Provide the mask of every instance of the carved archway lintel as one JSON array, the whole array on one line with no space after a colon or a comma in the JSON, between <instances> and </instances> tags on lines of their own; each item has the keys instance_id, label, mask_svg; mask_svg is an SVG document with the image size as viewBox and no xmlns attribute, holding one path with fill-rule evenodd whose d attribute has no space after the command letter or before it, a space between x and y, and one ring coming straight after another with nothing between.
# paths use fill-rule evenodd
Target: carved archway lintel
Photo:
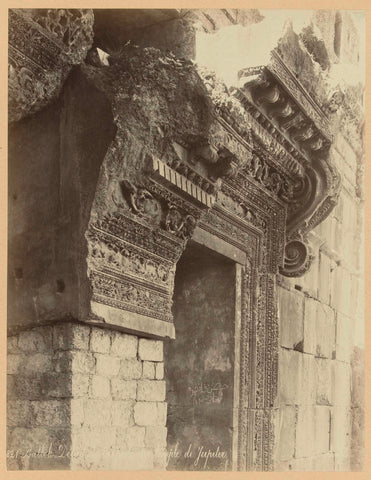
<instances>
[{"instance_id":1,"label":"carved archway lintel","mask_svg":"<svg viewBox=\"0 0 371 480\"><path fill-rule=\"evenodd\" d=\"M239 75L244 85L237 93L238 98L260 123L277 136L285 147L301 165L304 170L303 180L298 181L299 188L295 188L292 197L287 199L288 213L287 220L285 253L283 265L279 272L288 277L303 276L309 269L313 258L306 236L313 228L326 219L336 204L341 186L340 175L331 162L330 148L333 137L328 116L328 109L318 104L316 100L310 96L283 61L276 51L273 51L269 65L249 68L242 70Z\"/></svg>"}]
</instances>

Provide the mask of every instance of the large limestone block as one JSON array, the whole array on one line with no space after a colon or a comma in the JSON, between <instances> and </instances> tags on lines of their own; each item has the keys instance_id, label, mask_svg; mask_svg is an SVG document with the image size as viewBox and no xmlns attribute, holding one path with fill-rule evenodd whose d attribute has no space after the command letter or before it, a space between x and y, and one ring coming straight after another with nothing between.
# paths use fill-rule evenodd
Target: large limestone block
<instances>
[{"instance_id":1,"label":"large limestone block","mask_svg":"<svg viewBox=\"0 0 371 480\"><path fill-rule=\"evenodd\" d=\"M294 405L300 403L301 373L301 353L295 351L283 349L281 348L279 352L279 380L278 384L279 398L279 404Z\"/></svg>"},{"instance_id":2,"label":"large limestone block","mask_svg":"<svg viewBox=\"0 0 371 480\"><path fill-rule=\"evenodd\" d=\"M134 420L136 424L140 426L155 425L157 424L158 410L156 402L141 402L137 401L134 407Z\"/></svg>"},{"instance_id":3,"label":"large limestone block","mask_svg":"<svg viewBox=\"0 0 371 480\"><path fill-rule=\"evenodd\" d=\"M86 449L82 454L78 451L72 453L71 458L71 470L110 470L112 463L112 450L100 449Z\"/></svg>"},{"instance_id":4,"label":"large limestone block","mask_svg":"<svg viewBox=\"0 0 371 480\"><path fill-rule=\"evenodd\" d=\"M351 368L349 364L335 360L332 363L332 382L333 400L333 404L337 406L350 406L351 390Z\"/></svg>"},{"instance_id":5,"label":"large limestone block","mask_svg":"<svg viewBox=\"0 0 371 480\"><path fill-rule=\"evenodd\" d=\"M330 408L325 406L308 406L299 406L298 409L296 433L296 444L295 457L298 458L304 457L305 458L324 453L328 453L330 448Z\"/></svg>"},{"instance_id":6,"label":"large limestone block","mask_svg":"<svg viewBox=\"0 0 371 480\"><path fill-rule=\"evenodd\" d=\"M91 334L90 343L90 349L91 351L105 354L109 353L111 345L111 336L109 330L99 329L97 328L92 330Z\"/></svg>"},{"instance_id":7,"label":"large limestone block","mask_svg":"<svg viewBox=\"0 0 371 480\"><path fill-rule=\"evenodd\" d=\"M114 429L107 426L84 426L79 428L75 427L71 430L72 446L72 451L74 455L78 455L82 457L89 451L109 451L115 444L115 433Z\"/></svg>"},{"instance_id":8,"label":"large limestone block","mask_svg":"<svg viewBox=\"0 0 371 480\"><path fill-rule=\"evenodd\" d=\"M331 268L331 260L327 255L320 251L319 260L319 286L318 293L320 301L326 304L330 304L330 290Z\"/></svg>"},{"instance_id":9,"label":"large limestone block","mask_svg":"<svg viewBox=\"0 0 371 480\"><path fill-rule=\"evenodd\" d=\"M91 379L91 396L97 398L110 398L111 394L110 384L110 380L105 376L101 375L93 375Z\"/></svg>"},{"instance_id":10,"label":"large limestone block","mask_svg":"<svg viewBox=\"0 0 371 480\"><path fill-rule=\"evenodd\" d=\"M18 342L18 348L23 352L48 352L48 353L52 351L52 327L44 327L40 329L37 328L20 332Z\"/></svg>"},{"instance_id":11,"label":"large limestone block","mask_svg":"<svg viewBox=\"0 0 371 480\"><path fill-rule=\"evenodd\" d=\"M139 341L139 356L141 360L154 361L159 361L159 362L163 361L163 342L158 340L154 340L142 338Z\"/></svg>"},{"instance_id":12,"label":"large limestone block","mask_svg":"<svg viewBox=\"0 0 371 480\"><path fill-rule=\"evenodd\" d=\"M336 329L334 310L327 305L311 298L306 298L305 301L304 324L304 337L303 348L304 352L312 354L321 357L329 358L331 359L335 350L335 327Z\"/></svg>"},{"instance_id":13,"label":"large limestone block","mask_svg":"<svg viewBox=\"0 0 371 480\"><path fill-rule=\"evenodd\" d=\"M138 426L134 426L127 428L117 428L116 433L116 448L123 450L130 450L130 451L145 447L144 438L145 438L146 428Z\"/></svg>"},{"instance_id":14,"label":"large limestone block","mask_svg":"<svg viewBox=\"0 0 371 480\"><path fill-rule=\"evenodd\" d=\"M167 429L166 427L160 426L148 426L146 427L145 438L145 443L148 448L159 447L166 447Z\"/></svg>"},{"instance_id":15,"label":"large limestone block","mask_svg":"<svg viewBox=\"0 0 371 480\"><path fill-rule=\"evenodd\" d=\"M336 316L336 359L345 362L350 363L353 347L353 338L354 322L351 318L346 316L339 312L338 312Z\"/></svg>"},{"instance_id":16,"label":"large limestone block","mask_svg":"<svg viewBox=\"0 0 371 480\"><path fill-rule=\"evenodd\" d=\"M313 405L315 402L316 388L315 365L315 358L311 355L304 354L292 350L280 349L279 356L279 403L287 405Z\"/></svg>"},{"instance_id":17,"label":"large limestone block","mask_svg":"<svg viewBox=\"0 0 371 480\"><path fill-rule=\"evenodd\" d=\"M304 457L300 458L296 458L292 460L291 465L293 471L301 471L308 472L313 470L313 458L311 457Z\"/></svg>"},{"instance_id":18,"label":"large limestone block","mask_svg":"<svg viewBox=\"0 0 371 480\"><path fill-rule=\"evenodd\" d=\"M134 419L133 410L135 402L131 400L114 400L112 403L111 417L112 425L119 427L128 426L134 426Z\"/></svg>"},{"instance_id":19,"label":"large limestone block","mask_svg":"<svg viewBox=\"0 0 371 480\"><path fill-rule=\"evenodd\" d=\"M338 455L348 455L350 447L351 439L351 413L349 408L344 406L336 406L331 408L331 450L335 452Z\"/></svg>"},{"instance_id":20,"label":"large limestone block","mask_svg":"<svg viewBox=\"0 0 371 480\"><path fill-rule=\"evenodd\" d=\"M335 453L335 471L342 471L340 472L350 471L350 458L349 454L339 454Z\"/></svg>"},{"instance_id":21,"label":"large limestone block","mask_svg":"<svg viewBox=\"0 0 371 480\"><path fill-rule=\"evenodd\" d=\"M103 354L96 354L96 373L106 376L110 376L109 377L118 375L120 368L120 359L118 358Z\"/></svg>"},{"instance_id":22,"label":"large limestone block","mask_svg":"<svg viewBox=\"0 0 371 480\"><path fill-rule=\"evenodd\" d=\"M165 381L155 380L139 380L138 382L137 397L138 401L165 401L166 387Z\"/></svg>"},{"instance_id":23,"label":"large limestone block","mask_svg":"<svg viewBox=\"0 0 371 480\"><path fill-rule=\"evenodd\" d=\"M276 450L275 454L279 461L284 461L292 459L294 455L295 447L296 410L296 407L292 406L283 406L275 412L275 426Z\"/></svg>"},{"instance_id":24,"label":"large limestone block","mask_svg":"<svg viewBox=\"0 0 371 480\"><path fill-rule=\"evenodd\" d=\"M316 380L316 401L317 405L332 405L332 400L331 367L332 360L324 358L315 358L316 372L315 376Z\"/></svg>"},{"instance_id":25,"label":"large limestone block","mask_svg":"<svg viewBox=\"0 0 371 480\"><path fill-rule=\"evenodd\" d=\"M280 342L281 346L302 351L303 339L304 304L304 297L302 293L297 291L289 291L281 287L278 287L279 310L280 320Z\"/></svg>"},{"instance_id":26,"label":"large limestone block","mask_svg":"<svg viewBox=\"0 0 371 480\"><path fill-rule=\"evenodd\" d=\"M340 265L334 268L331 277L331 301L334 308L345 315L350 316L354 315L354 314L357 309L357 297L358 281L357 276L353 275L345 268Z\"/></svg>"},{"instance_id":27,"label":"large limestone block","mask_svg":"<svg viewBox=\"0 0 371 480\"><path fill-rule=\"evenodd\" d=\"M330 359L333 357L333 353L335 349L335 320L334 313L333 309L328 306L318 302L317 308L316 325L316 355L320 357L325 357Z\"/></svg>"},{"instance_id":28,"label":"large limestone block","mask_svg":"<svg viewBox=\"0 0 371 480\"><path fill-rule=\"evenodd\" d=\"M330 407L324 406L316 406L313 411L314 415L313 421L315 426L314 453L318 455L328 453L330 450Z\"/></svg>"},{"instance_id":29,"label":"large limestone block","mask_svg":"<svg viewBox=\"0 0 371 480\"><path fill-rule=\"evenodd\" d=\"M136 336L124 334L120 332L113 332L112 339L111 354L116 355L122 358L137 358L138 340Z\"/></svg>"},{"instance_id":30,"label":"large limestone block","mask_svg":"<svg viewBox=\"0 0 371 480\"><path fill-rule=\"evenodd\" d=\"M122 359L121 362L119 374L120 377L127 380L133 379L133 380L141 378L142 374L142 363L141 361L136 359L137 358L130 358L126 359Z\"/></svg>"},{"instance_id":31,"label":"large limestone block","mask_svg":"<svg viewBox=\"0 0 371 480\"><path fill-rule=\"evenodd\" d=\"M315 406L300 406L298 409L297 423L296 434L296 447L295 458L307 457L312 457L315 453L315 438L316 434L315 413Z\"/></svg>"},{"instance_id":32,"label":"large limestone block","mask_svg":"<svg viewBox=\"0 0 371 480\"><path fill-rule=\"evenodd\" d=\"M315 357L311 355L305 354L301 354L301 363L299 363L301 370L301 382L299 394L300 403L304 405L311 405L315 404L316 398L316 385L318 380L316 376L316 372Z\"/></svg>"},{"instance_id":33,"label":"large limestone block","mask_svg":"<svg viewBox=\"0 0 371 480\"><path fill-rule=\"evenodd\" d=\"M105 399L87 399L84 403L84 425L89 426L105 426L110 424L111 420L111 410L112 402Z\"/></svg>"},{"instance_id":34,"label":"large limestone block","mask_svg":"<svg viewBox=\"0 0 371 480\"><path fill-rule=\"evenodd\" d=\"M304 333L303 352L315 355L316 353L316 347L317 343L316 336L316 328L317 310L318 302L312 298L307 297L309 298L305 298L304 311Z\"/></svg>"},{"instance_id":35,"label":"large limestone block","mask_svg":"<svg viewBox=\"0 0 371 480\"><path fill-rule=\"evenodd\" d=\"M117 400L132 399L136 399L137 383L135 380L124 380L120 378L113 378L111 381L112 398Z\"/></svg>"}]
</instances>

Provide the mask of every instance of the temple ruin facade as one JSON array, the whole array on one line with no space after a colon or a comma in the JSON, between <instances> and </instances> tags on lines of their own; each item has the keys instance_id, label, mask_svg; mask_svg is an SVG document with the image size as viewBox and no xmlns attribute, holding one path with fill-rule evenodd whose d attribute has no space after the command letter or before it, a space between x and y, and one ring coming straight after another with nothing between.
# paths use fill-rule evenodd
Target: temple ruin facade
<instances>
[{"instance_id":1,"label":"temple ruin facade","mask_svg":"<svg viewBox=\"0 0 371 480\"><path fill-rule=\"evenodd\" d=\"M361 470L363 459L363 250L364 78L350 80L350 74L362 70L362 37L352 12L323 10L310 12L300 26L288 20L272 44L263 40L270 34L267 11L230 9L164 10L66 10L10 9L9 14L9 196L8 277L8 417L7 457L9 469L200 470ZM225 67L226 75L211 64L217 60Z\"/></svg>"}]
</instances>

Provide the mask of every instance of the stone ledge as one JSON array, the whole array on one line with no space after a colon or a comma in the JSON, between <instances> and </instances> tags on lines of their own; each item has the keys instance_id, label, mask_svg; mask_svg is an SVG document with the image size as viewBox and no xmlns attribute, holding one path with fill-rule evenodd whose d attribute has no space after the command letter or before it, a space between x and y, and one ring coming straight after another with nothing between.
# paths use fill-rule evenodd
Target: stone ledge
<instances>
[{"instance_id":1,"label":"stone ledge","mask_svg":"<svg viewBox=\"0 0 371 480\"><path fill-rule=\"evenodd\" d=\"M105 328L115 329L135 335L147 336L155 338L175 338L175 329L172 323L159 320L132 312L121 310L117 308L105 305L92 301L91 304L93 313L105 320L105 323L99 324L100 327ZM97 326L96 323L87 321L86 323Z\"/></svg>"}]
</instances>

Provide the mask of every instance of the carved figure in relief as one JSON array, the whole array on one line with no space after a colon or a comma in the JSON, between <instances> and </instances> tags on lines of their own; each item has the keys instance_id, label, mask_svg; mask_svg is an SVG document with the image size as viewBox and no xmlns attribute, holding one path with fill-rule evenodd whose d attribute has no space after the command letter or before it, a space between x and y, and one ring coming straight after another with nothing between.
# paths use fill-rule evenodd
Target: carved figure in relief
<instances>
[{"instance_id":1,"label":"carved figure in relief","mask_svg":"<svg viewBox=\"0 0 371 480\"><path fill-rule=\"evenodd\" d=\"M184 225L184 221L181 214L174 206L170 206L169 210L166 217L165 224L167 230L172 233L178 233Z\"/></svg>"},{"instance_id":2,"label":"carved figure in relief","mask_svg":"<svg viewBox=\"0 0 371 480\"><path fill-rule=\"evenodd\" d=\"M245 218L249 221L253 221L251 220L255 219L255 217L251 211L252 210L247 210L245 216Z\"/></svg>"},{"instance_id":3,"label":"carved figure in relief","mask_svg":"<svg viewBox=\"0 0 371 480\"><path fill-rule=\"evenodd\" d=\"M254 178L255 178L259 169L261 165L261 163L259 157L256 155L253 156L252 165L252 174Z\"/></svg>"},{"instance_id":4,"label":"carved figure in relief","mask_svg":"<svg viewBox=\"0 0 371 480\"><path fill-rule=\"evenodd\" d=\"M261 183L265 184L267 179L269 170L267 165L266 163L262 163L258 169L257 173L256 174L256 179Z\"/></svg>"},{"instance_id":5,"label":"carved figure in relief","mask_svg":"<svg viewBox=\"0 0 371 480\"><path fill-rule=\"evenodd\" d=\"M184 225L181 233L184 239L191 237L195 228L196 224L196 219L191 215L187 215L185 219Z\"/></svg>"},{"instance_id":6,"label":"carved figure in relief","mask_svg":"<svg viewBox=\"0 0 371 480\"><path fill-rule=\"evenodd\" d=\"M333 93L326 106L326 109L329 114L333 114L337 112L340 107L343 103L344 99L344 94L339 90L338 90Z\"/></svg>"},{"instance_id":7,"label":"carved figure in relief","mask_svg":"<svg viewBox=\"0 0 371 480\"><path fill-rule=\"evenodd\" d=\"M125 200L127 204L133 212L139 216L144 216L149 217L156 221L160 220L162 213L160 204L146 188L142 187L137 187L128 180L125 179L121 181L115 181L113 187L112 199L116 206L120 208L125 208L126 206L123 200Z\"/></svg>"},{"instance_id":8,"label":"carved figure in relief","mask_svg":"<svg viewBox=\"0 0 371 480\"><path fill-rule=\"evenodd\" d=\"M273 172L270 177L270 187L275 194L278 194L281 188L282 183L282 179L280 175L278 173L274 172Z\"/></svg>"}]
</instances>

